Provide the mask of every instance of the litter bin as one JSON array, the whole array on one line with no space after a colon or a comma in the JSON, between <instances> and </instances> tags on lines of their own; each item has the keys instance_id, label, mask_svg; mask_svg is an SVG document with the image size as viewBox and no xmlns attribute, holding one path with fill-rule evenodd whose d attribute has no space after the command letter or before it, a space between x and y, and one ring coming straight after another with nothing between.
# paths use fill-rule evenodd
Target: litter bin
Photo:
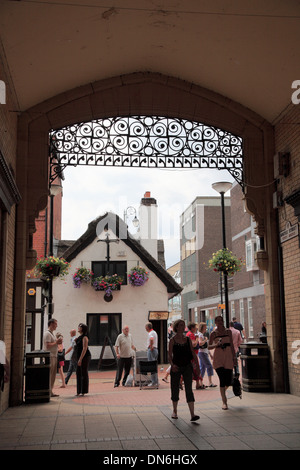
<instances>
[{"instance_id":1,"label":"litter bin","mask_svg":"<svg viewBox=\"0 0 300 470\"><path fill-rule=\"evenodd\" d=\"M50 352L42 351L33 351L29 353L26 353L25 362L25 403L45 402L49 402L51 394L50 383Z\"/></svg>"},{"instance_id":2,"label":"litter bin","mask_svg":"<svg viewBox=\"0 0 300 470\"><path fill-rule=\"evenodd\" d=\"M248 342L240 345L242 370L242 387L244 391L253 392L268 392L271 390L270 369L270 363L269 348L267 344L256 342Z\"/></svg>"}]
</instances>

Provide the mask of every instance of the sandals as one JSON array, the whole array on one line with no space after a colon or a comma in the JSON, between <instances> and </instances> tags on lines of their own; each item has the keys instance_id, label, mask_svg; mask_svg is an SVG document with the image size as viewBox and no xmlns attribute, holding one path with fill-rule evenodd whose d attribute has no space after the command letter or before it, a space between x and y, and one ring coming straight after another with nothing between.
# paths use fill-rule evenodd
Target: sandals
<instances>
[{"instance_id":1,"label":"sandals","mask_svg":"<svg viewBox=\"0 0 300 470\"><path fill-rule=\"evenodd\" d=\"M162 381L166 383L169 383L167 379L166 378L162 378Z\"/></svg>"},{"instance_id":2,"label":"sandals","mask_svg":"<svg viewBox=\"0 0 300 470\"><path fill-rule=\"evenodd\" d=\"M178 419L178 418L177 414L173 413L171 417L173 418L171 419Z\"/></svg>"},{"instance_id":3,"label":"sandals","mask_svg":"<svg viewBox=\"0 0 300 470\"><path fill-rule=\"evenodd\" d=\"M204 389L207 387L205 385L201 385L201 386L196 387L196 389Z\"/></svg>"},{"instance_id":4,"label":"sandals","mask_svg":"<svg viewBox=\"0 0 300 470\"><path fill-rule=\"evenodd\" d=\"M222 406L222 410L228 410L228 408L227 404L223 404Z\"/></svg>"}]
</instances>

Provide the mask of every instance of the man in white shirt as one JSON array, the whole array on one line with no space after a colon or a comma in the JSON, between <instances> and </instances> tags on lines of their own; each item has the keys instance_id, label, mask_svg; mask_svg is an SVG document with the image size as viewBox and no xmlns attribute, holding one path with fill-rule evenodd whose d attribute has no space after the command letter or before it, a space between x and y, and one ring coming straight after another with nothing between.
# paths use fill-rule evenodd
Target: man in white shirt
<instances>
[{"instance_id":1,"label":"man in white shirt","mask_svg":"<svg viewBox=\"0 0 300 470\"><path fill-rule=\"evenodd\" d=\"M145 326L146 331L148 332L147 345L147 357L148 361L156 361L158 357L158 338L157 334L155 330L153 330L153 326L152 323L147 323ZM151 373L151 384L148 385L157 387L158 385L158 375L157 373L153 373L152 375Z\"/></svg>"},{"instance_id":2,"label":"man in white shirt","mask_svg":"<svg viewBox=\"0 0 300 470\"><path fill-rule=\"evenodd\" d=\"M118 362L118 367L114 387L118 387L122 376L123 368L124 370L124 374L122 384L124 386L130 371L132 359L132 350L137 351L133 343L132 337L129 332L129 328L127 325L122 329L122 333L117 337L115 345Z\"/></svg>"},{"instance_id":3,"label":"man in white shirt","mask_svg":"<svg viewBox=\"0 0 300 470\"><path fill-rule=\"evenodd\" d=\"M57 356L58 346L62 341L61 337L57 339L54 333L57 327L57 320L52 318L48 322L48 330L44 333L43 340L43 349L50 352L50 377L51 397L57 397L58 395L53 393L53 389L55 381L57 370Z\"/></svg>"}]
</instances>

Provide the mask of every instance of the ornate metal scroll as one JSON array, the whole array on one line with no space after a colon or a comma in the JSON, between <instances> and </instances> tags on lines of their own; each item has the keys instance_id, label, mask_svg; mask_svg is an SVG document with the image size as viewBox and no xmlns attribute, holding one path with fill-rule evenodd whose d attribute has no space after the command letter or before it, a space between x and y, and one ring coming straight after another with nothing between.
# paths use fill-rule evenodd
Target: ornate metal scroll
<instances>
[{"instance_id":1,"label":"ornate metal scroll","mask_svg":"<svg viewBox=\"0 0 300 470\"><path fill-rule=\"evenodd\" d=\"M228 170L239 183L243 185L243 161L242 142L241 138L226 131L199 123L175 118L138 116L109 118L76 124L51 132L50 139L50 165L51 169L50 183L63 171L66 166L86 165L105 166L176 168L213 168L221 170Z\"/></svg>"}]
</instances>

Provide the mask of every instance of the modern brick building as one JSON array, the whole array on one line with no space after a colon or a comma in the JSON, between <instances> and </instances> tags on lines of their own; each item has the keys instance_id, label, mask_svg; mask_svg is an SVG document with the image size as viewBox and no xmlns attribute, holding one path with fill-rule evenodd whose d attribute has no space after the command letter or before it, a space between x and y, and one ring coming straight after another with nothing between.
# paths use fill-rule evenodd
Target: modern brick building
<instances>
[{"instance_id":1,"label":"modern brick building","mask_svg":"<svg viewBox=\"0 0 300 470\"><path fill-rule=\"evenodd\" d=\"M255 233L255 224L252 217L245 209L243 195L240 184L234 183L230 193L230 198L225 198L226 245L238 258L244 259L244 265L239 273L228 277L229 305L229 318L236 317L243 324L245 336L248 340L258 340L261 329L261 324L265 319L264 277L256 262L255 257L259 244L259 239ZM184 223L188 223L188 214L194 215L196 206L203 204L203 217L198 218L199 227L197 224L197 218L194 217L196 239L201 230L203 234L203 244L196 250L196 242L194 252L187 257L182 259L182 264L184 288L182 295L183 315L186 320L199 321L206 321L209 330L214 327L214 317L223 312L219 305L224 305L224 286L221 293L222 279L219 274L208 269L208 261L213 253L222 247L221 198L208 198L198 197L182 216L182 228ZM192 274L192 282L188 283L189 277L188 271ZM184 255L183 248L180 254Z\"/></svg>"}]
</instances>

